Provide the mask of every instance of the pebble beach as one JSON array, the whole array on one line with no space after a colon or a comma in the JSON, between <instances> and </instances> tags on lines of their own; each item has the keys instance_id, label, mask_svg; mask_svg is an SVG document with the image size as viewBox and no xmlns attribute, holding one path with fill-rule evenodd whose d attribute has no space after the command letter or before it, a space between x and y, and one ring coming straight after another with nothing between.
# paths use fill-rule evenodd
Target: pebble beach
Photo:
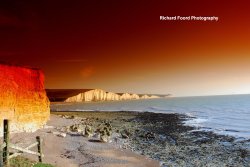
<instances>
[{"instance_id":1,"label":"pebble beach","mask_svg":"<svg viewBox=\"0 0 250 167\"><path fill-rule=\"evenodd\" d=\"M160 166L221 166L237 166L248 167L250 163L250 153L249 148L250 144L250 140L240 140L230 136L220 135L211 132L201 131L196 128L184 125L183 121L189 119L186 115L176 114L168 114L145 112L92 112L57 112L51 113L58 115L64 119L82 120L81 124L85 126L91 127L93 135L89 136L91 141L106 142L119 149L128 150L151 159L158 161ZM112 127L109 135L105 134L107 139L106 141L102 141L100 127L107 125L107 124ZM64 133L71 131L69 127L60 130Z\"/></svg>"}]
</instances>

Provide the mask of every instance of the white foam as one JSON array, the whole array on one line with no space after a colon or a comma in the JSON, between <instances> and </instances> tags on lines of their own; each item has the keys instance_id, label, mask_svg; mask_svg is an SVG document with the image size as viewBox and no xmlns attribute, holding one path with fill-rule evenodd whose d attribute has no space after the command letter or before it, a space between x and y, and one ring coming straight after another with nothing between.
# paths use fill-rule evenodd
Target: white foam
<instances>
[{"instance_id":1,"label":"white foam","mask_svg":"<svg viewBox=\"0 0 250 167\"><path fill-rule=\"evenodd\" d=\"M174 113L185 114L189 117L194 117L196 118L185 121L185 124L201 128L206 127L217 133L222 133L236 136L240 136L250 138L250 95L236 95L234 96L220 96L198 97L173 98L163 99L127 101L88 103L61 103L51 104L51 110L54 111L134 111L145 112L145 111L161 113Z\"/></svg>"}]
</instances>

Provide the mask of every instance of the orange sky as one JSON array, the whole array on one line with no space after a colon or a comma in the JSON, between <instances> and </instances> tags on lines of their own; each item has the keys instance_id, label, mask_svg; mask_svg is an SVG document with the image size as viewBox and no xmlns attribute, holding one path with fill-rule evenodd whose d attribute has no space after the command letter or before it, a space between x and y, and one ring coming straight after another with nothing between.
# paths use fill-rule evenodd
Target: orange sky
<instances>
[{"instance_id":1,"label":"orange sky","mask_svg":"<svg viewBox=\"0 0 250 167\"><path fill-rule=\"evenodd\" d=\"M110 91L121 92L150 93L169 93L178 96L250 93L250 4L248 0L233 1L227 0L218 1L214 0L203 2L196 0L187 1L181 0L169 1L146 1L142 3L131 1L111 1L107 2L87 1L81 2L47 1L30 3L17 1L1 3L0 8L0 61L41 68L45 72L46 88L102 88ZM184 16L194 15L199 16L219 16L219 22L187 21L160 21L160 15L169 16L177 15Z\"/></svg>"}]
</instances>

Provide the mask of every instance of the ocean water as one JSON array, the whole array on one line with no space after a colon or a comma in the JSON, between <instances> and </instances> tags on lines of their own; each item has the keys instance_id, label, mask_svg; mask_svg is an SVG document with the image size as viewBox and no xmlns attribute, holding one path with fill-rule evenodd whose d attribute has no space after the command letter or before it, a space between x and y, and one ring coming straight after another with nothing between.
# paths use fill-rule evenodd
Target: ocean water
<instances>
[{"instance_id":1,"label":"ocean water","mask_svg":"<svg viewBox=\"0 0 250 167\"><path fill-rule=\"evenodd\" d=\"M172 113L178 113L185 114L194 118L190 119L185 122L188 125L194 126L199 128L199 130L212 131L219 134L231 135L237 137L237 138L250 139L250 95L227 95L223 96L214 96L192 97L178 97L157 99L139 100L122 101L106 102L102 102L68 103L55 103L51 104L51 110L54 111L122 111L147 111L151 112Z\"/></svg>"}]
</instances>

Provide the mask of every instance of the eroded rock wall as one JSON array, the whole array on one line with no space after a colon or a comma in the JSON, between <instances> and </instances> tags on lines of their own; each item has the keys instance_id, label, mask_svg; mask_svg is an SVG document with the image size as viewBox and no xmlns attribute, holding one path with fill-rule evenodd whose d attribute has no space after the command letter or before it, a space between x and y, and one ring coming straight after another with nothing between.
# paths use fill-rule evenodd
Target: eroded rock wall
<instances>
[{"instance_id":1,"label":"eroded rock wall","mask_svg":"<svg viewBox=\"0 0 250 167\"><path fill-rule=\"evenodd\" d=\"M119 94L111 92L106 92L105 90L99 89L92 89L94 90L87 91L79 94L75 96L70 97L65 100L65 102L82 102L99 101L110 101L127 100L132 100L145 99L156 98L160 98L157 96L151 95L153 96L144 95L140 97L139 96L138 94L134 94L124 93L119 95Z\"/></svg>"},{"instance_id":2,"label":"eroded rock wall","mask_svg":"<svg viewBox=\"0 0 250 167\"><path fill-rule=\"evenodd\" d=\"M80 102L87 101L85 102L92 101L102 101L106 100L107 95L106 91L99 89L93 89L95 90L86 91L88 92L81 93L75 96L70 97L64 101L68 102Z\"/></svg>"},{"instance_id":3,"label":"eroded rock wall","mask_svg":"<svg viewBox=\"0 0 250 167\"><path fill-rule=\"evenodd\" d=\"M41 70L34 69L5 65L0 65L0 121L1 128L0 132L2 135L2 129L3 119L8 119L11 121L11 125L10 130L13 132L19 132L26 131L31 132L36 130L42 127L46 123L49 118L50 113L49 102L44 87L44 76Z\"/></svg>"},{"instance_id":4,"label":"eroded rock wall","mask_svg":"<svg viewBox=\"0 0 250 167\"><path fill-rule=\"evenodd\" d=\"M151 95L149 98L153 99L154 98L160 98L160 97L155 95Z\"/></svg>"},{"instance_id":5,"label":"eroded rock wall","mask_svg":"<svg viewBox=\"0 0 250 167\"><path fill-rule=\"evenodd\" d=\"M141 95L141 99L147 99L151 98L147 95L143 95L142 97Z\"/></svg>"},{"instance_id":6,"label":"eroded rock wall","mask_svg":"<svg viewBox=\"0 0 250 167\"><path fill-rule=\"evenodd\" d=\"M109 101L115 101L120 100L120 95L117 94L112 92L107 92L106 96L106 100Z\"/></svg>"},{"instance_id":7,"label":"eroded rock wall","mask_svg":"<svg viewBox=\"0 0 250 167\"><path fill-rule=\"evenodd\" d=\"M131 95L129 93L125 93L121 95L120 99L123 100L131 100Z\"/></svg>"},{"instance_id":8,"label":"eroded rock wall","mask_svg":"<svg viewBox=\"0 0 250 167\"><path fill-rule=\"evenodd\" d=\"M139 95L135 94L132 94L131 97L131 99L140 99Z\"/></svg>"}]
</instances>

